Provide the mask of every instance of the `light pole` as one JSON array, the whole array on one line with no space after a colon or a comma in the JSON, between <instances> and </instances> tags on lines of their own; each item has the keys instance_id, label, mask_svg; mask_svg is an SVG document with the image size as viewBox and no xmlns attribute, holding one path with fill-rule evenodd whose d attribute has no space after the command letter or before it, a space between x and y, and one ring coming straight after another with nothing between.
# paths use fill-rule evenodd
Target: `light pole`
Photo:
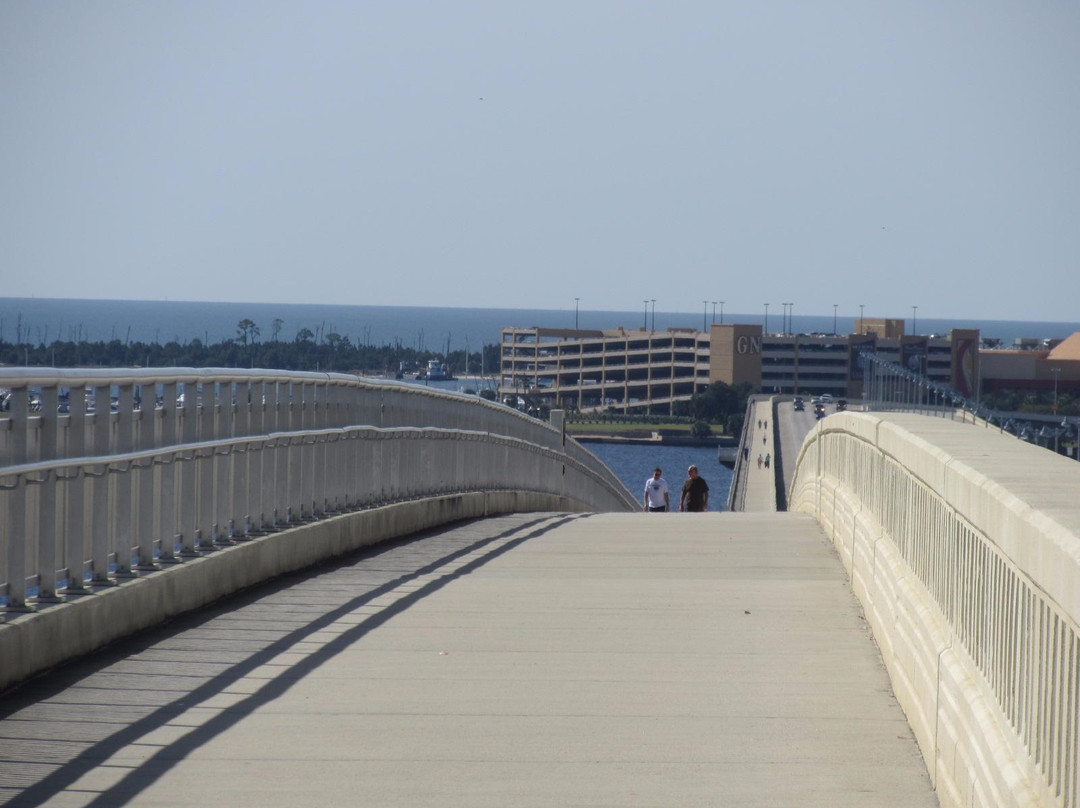
<instances>
[{"instance_id":1,"label":"light pole","mask_svg":"<svg viewBox=\"0 0 1080 808\"><path fill-rule=\"evenodd\" d=\"M712 318L711 323L715 325L716 319L716 309L717 301L712 301Z\"/></svg>"},{"instance_id":2,"label":"light pole","mask_svg":"<svg viewBox=\"0 0 1080 808\"><path fill-rule=\"evenodd\" d=\"M864 316L863 312L865 304L859 304L860 313L859 324L859 333L865 333L864 320Z\"/></svg>"},{"instance_id":3,"label":"light pole","mask_svg":"<svg viewBox=\"0 0 1080 808\"><path fill-rule=\"evenodd\" d=\"M575 330L578 330L579 316L578 318L579 312L579 302L580 298L575 296Z\"/></svg>"},{"instance_id":4,"label":"light pole","mask_svg":"<svg viewBox=\"0 0 1080 808\"><path fill-rule=\"evenodd\" d=\"M703 332L708 331L708 305L709 301L706 300L702 302L704 306L703 319Z\"/></svg>"},{"instance_id":5,"label":"light pole","mask_svg":"<svg viewBox=\"0 0 1080 808\"><path fill-rule=\"evenodd\" d=\"M720 302L719 300L720 308L720 322L722 325L724 321L723 318L723 308L725 301L721 300Z\"/></svg>"},{"instance_id":6,"label":"light pole","mask_svg":"<svg viewBox=\"0 0 1080 808\"><path fill-rule=\"evenodd\" d=\"M656 299L650 299L652 306L652 315L651 330L655 332L655 307Z\"/></svg>"},{"instance_id":7,"label":"light pole","mask_svg":"<svg viewBox=\"0 0 1080 808\"><path fill-rule=\"evenodd\" d=\"M838 304L833 303L834 310L833 334L835 337L837 333L837 312Z\"/></svg>"},{"instance_id":8,"label":"light pole","mask_svg":"<svg viewBox=\"0 0 1080 808\"><path fill-rule=\"evenodd\" d=\"M916 314L918 306L916 305L911 306L913 310L912 327L912 333L913 335L917 334L917 325Z\"/></svg>"},{"instance_id":9,"label":"light pole","mask_svg":"<svg viewBox=\"0 0 1080 808\"><path fill-rule=\"evenodd\" d=\"M644 318L643 331L648 331L648 320L649 298L644 300L645 313Z\"/></svg>"},{"instance_id":10,"label":"light pole","mask_svg":"<svg viewBox=\"0 0 1080 808\"><path fill-rule=\"evenodd\" d=\"M1058 411L1058 379L1060 371L1060 367L1056 368L1051 368L1051 372L1054 376L1054 391L1052 409L1053 414L1056 415Z\"/></svg>"},{"instance_id":11,"label":"light pole","mask_svg":"<svg viewBox=\"0 0 1080 808\"><path fill-rule=\"evenodd\" d=\"M764 326L763 333L768 334L768 316L769 302L764 304L765 311Z\"/></svg>"}]
</instances>

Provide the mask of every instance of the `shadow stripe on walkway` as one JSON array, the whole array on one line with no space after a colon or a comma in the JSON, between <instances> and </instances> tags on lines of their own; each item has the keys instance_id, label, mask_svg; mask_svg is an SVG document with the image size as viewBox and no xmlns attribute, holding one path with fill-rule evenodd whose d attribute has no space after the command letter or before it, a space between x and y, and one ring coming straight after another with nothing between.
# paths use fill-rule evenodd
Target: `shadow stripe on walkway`
<instances>
[{"instance_id":1,"label":"shadow stripe on walkway","mask_svg":"<svg viewBox=\"0 0 1080 808\"><path fill-rule=\"evenodd\" d=\"M936 805L928 777L838 562L813 520L795 514L522 515L468 523L378 550L259 591L96 660L59 672L68 690L44 678L17 692L0 732L5 741L0 783L19 805L297 805L861 805ZM7 780L36 760L26 785ZM161 687L136 686L159 675ZM71 726L84 740L61 734Z\"/></svg>"}]
</instances>

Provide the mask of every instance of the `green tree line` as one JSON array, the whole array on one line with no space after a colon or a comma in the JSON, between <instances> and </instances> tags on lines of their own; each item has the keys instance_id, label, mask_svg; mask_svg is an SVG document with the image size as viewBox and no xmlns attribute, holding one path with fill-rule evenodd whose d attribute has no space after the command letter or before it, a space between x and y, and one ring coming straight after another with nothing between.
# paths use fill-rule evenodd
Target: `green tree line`
<instances>
[{"instance_id":1,"label":"green tree line","mask_svg":"<svg viewBox=\"0 0 1080 808\"><path fill-rule=\"evenodd\" d=\"M486 373L491 374L498 372L500 353L498 344L483 345L482 351L455 350L448 353L410 348L398 342L379 345L361 344L344 335L333 332L318 335L303 327L292 340L278 340L279 326L273 329L270 340L261 340L261 330L252 320L244 319L237 324L237 337L207 344L196 337L186 342L169 342L61 340L34 343L29 341L15 342L0 340L0 364L9 366L84 367L116 368L121 367L180 367L269 368L285 370L395 374L400 369L412 374L432 360L443 361L454 375Z\"/></svg>"}]
</instances>

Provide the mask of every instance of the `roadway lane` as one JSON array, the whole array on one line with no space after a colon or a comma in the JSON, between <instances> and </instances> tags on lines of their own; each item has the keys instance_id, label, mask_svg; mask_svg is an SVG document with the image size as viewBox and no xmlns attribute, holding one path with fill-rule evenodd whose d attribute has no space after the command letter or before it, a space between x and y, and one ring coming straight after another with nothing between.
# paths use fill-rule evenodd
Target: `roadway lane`
<instances>
[{"instance_id":1,"label":"roadway lane","mask_svg":"<svg viewBox=\"0 0 1080 808\"><path fill-rule=\"evenodd\" d=\"M777 408L780 439L780 453L782 460L783 483L785 492L790 490L799 450L806 436L817 422L808 395L805 399L805 410L796 412L792 401L782 401L778 403ZM826 406L826 413L835 412L835 403Z\"/></svg>"},{"instance_id":2,"label":"roadway lane","mask_svg":"<svg viewBox=\"0 0 1080 808\"><path fill-rule=\"evenodd\" d=\"M35 681L0 700L0 800L23 806L218 806L469 806L756 806L929 808L938 804L919 753L838 559L813 520L802 514L524 514L463 523L415 540L394 543L259 589Z\"/></svg>"}]
</instances>

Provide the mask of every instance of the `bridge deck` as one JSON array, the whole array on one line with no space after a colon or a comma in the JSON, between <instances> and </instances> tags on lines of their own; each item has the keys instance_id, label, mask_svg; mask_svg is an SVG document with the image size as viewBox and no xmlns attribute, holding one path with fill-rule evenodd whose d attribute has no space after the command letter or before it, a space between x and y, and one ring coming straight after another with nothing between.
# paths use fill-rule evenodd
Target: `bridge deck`
<instances>
[{"instance_id":1,"label":"bridge deck","mask_svg":"<svg viewBox=\"0 0 1080 808\"><path fill-rule=\"evenodd\" d=\"M0 701L0 803L58 806L314 805L477 806L535 805L936 806L920 755L838 562L814 521L798 514L520 515L458 525L420 540L400 542L309 574L283 580L28 684Z\"/></svg>"}]
</instances>

